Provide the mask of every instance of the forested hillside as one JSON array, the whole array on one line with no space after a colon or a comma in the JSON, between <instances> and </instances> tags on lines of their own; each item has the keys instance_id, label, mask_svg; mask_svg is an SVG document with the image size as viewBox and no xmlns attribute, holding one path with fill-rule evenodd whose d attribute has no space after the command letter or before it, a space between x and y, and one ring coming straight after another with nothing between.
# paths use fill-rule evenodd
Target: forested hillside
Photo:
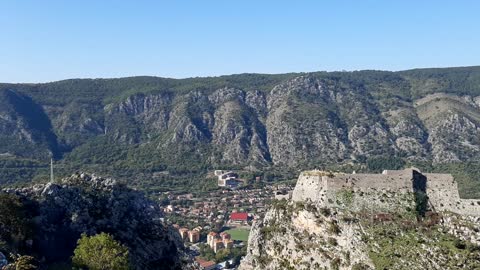
<instances>
[{"instance_id":1,"label":"forested hillside","mask_svg":"<svg viewBox=\"0 0 480 270\"><path fill-rule=\"evenodd\" d=\"M213 179L205 179L205 173L214 168L232 168L264 174L267 179L286 177L299 169L325 167L346 170L379 170L384 168L414 165L430 171L450 170L457 173L463 196L480 196L480 183L476 178L480 153L480 67L422 69L397 72L375 71L299 73L275 75L245 74L206 78L172 79L149 77L138 77L115 79L77 79L41 84L0 84L0 180L4 185L46 179L50 156L56 160L58 174L68 174L76 170L85 170L117 177L132 185L154 190L169 188L184 188L206 189L214 185Z\"/></svg>"}]
</instances>

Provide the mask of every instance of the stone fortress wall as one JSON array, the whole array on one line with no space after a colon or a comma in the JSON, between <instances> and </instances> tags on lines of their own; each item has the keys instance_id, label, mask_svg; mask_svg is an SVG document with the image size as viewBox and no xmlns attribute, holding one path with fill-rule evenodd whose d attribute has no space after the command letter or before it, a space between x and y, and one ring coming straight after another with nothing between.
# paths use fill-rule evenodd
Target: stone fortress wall
<instances>
[{"instance_id":1,"label":"stone fortress wall","mask_svg":"<svg viewBox=\"0 0 480 270\"><path fill-rule=\"evenodd\" d=\"M461 199L459 195L457 182L456 182L451 174L442 174L426 173L425 175L427 179L427 188L426 192L429 198L429 201L434 211L449 211L464 215L480 216L480 200L468 199Z\"/></svg>"},{"instance_id":2,"label":"stone fortress wall","mask_svg":"<svg viewBox=\"0 0 480 270\"><path fill-rule=\"evenodd\" d=\"M457 184L452 175L446 174L421 173L418 169L411 168L403 170L386 170L381 174L335 174L316 170L303 172L300 176L292 195L292 201L309 201L321 207L334 207L347 208L351 210L392 211L404 211L408 209L415 209L415 202L414 191L421 191L427 194L430 208L435 211L449 211L464 215L480 216L480 200L468 200L460 198Z\"/></svg>"}]
</instances>

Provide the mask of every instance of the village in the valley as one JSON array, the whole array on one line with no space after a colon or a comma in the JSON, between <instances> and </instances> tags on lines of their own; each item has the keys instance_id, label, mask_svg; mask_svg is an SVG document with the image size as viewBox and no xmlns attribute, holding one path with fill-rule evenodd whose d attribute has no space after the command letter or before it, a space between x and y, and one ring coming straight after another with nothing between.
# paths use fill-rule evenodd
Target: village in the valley
<instances>
[{"instance_id":1,"label":"village in the valley","mask_svg":"<svg viewBox=\"0 0 480 270\"><path fill-rule=\"evenodd\" d=\"M161 200L167 200L169 204L162 206L165 214L166 221L171 224L179 233L186 245L190 250L191 255L195 257L200 269L210 270L215 269L233 269L245 253L251 225L256 220L262 218L266 210L266 206L270 200L276 197L288 196L293 188L293 184L263 184L261 177L255 177L254 184L246 185L245 181L234 171L215 170L213 174L217 179L218 189L199 195L195 195L191 193L183 194L174 194L170 192L161 193Z\"/></svg>"}]
</instances>

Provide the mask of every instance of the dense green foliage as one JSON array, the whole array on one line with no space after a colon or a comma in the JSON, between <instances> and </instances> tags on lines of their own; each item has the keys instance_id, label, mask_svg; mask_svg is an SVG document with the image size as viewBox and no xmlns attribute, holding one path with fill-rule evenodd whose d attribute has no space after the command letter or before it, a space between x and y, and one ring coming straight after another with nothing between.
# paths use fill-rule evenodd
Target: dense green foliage
<instances>
[{"instance_id":1,"label":"dense green foliage","mask_svg":"<svg viewBox=\"0 0 480 270\"><path fill-rule=\"evenodd\" d=\"M366 163L368 170L372 172L379 173L383 171L384 170L396 170L403 169L405 165L405 161L401 158L397 157L389 157L382 156L378 157L372 157L367 159Z\"/></svg>"},{"instance_id":2,"label":"dense green foliage","mask_svg":"<svg viewBox=\"0 0 480 270\"><path fill-rule=\"evenodd\" d=\"M101 233L94 236L88 236L84 234L82 236L78 241L78 245L74 252L72 260L74 266L80 268L86 268L90 270L125 270L129 269L128 254L128 248L116 241L111 235L105 233Z\"/></svg>"},{"instance_id":3,"label":"dense green foliage","mask_svg":"<svg viewBox=\"0 0 480 270\"><path fill-rule=\"evenodd\" d=\"M186 93L194 90L198 90L210 92L223 87L232 87L244 89L268 90L281 81L300 75L292 73L289 74L272 75L254 74L242 74L226 76L198 78L176 79L140 76L117 79L74 79L42 84L0 84L0 90L15 88L39 101L44 104L60 106L74 101L79 104L102 105L122 100L133 94L145 94L172 91L178 93Z\"/></svg>"},{"instance_id":4,"label":"dense green foliage","mask_svg":"<svg viewBox=\"0 0 480 270\"><path fill-rule=\"evenodd\" d=\"M239 263L242 257L246 255L247 247L247 245L241 248L222 249L220 250L216 253L206 244L201 244L199 245L200 251L200 256L205 259L208 260L214 261L218 263L223 262L227 260L233 259L234 263L237 264Z\"/></svg>"},{"instance_id":5,"label":"dense green foliage","mask_svg":"<svg viewBox=\"0 0 480 270\"><path fill-rule=\"evenodd\" d=\"M400 74L404 76L412 82L413 87L412 92L414 96L420 97L431 93L442 92L471 95L477 96L480 95L480 67L476 66L476 67L446 68L417 69L400 72Z\"/></svg>"}]
</instances>

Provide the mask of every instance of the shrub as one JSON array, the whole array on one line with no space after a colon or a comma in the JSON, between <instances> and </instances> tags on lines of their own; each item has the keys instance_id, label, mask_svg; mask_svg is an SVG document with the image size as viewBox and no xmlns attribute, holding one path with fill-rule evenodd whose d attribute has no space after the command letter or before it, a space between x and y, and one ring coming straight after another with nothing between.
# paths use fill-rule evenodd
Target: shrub
<instances>
[{"instance_id":1,"label":"shrub","mask_svg":"<svg viewBox=\"0 0 480 270\"><path fill-rule=\"evenodd\" d=\"M333 270L339 270L341 262L341 259L340 258L336 258L332 260L330 264L330 268Z\"/></svg>"},{"instance_id":2,"label":"shrub","mask_svg":"<svg viewBox=\"0 0 480 270\"><path fill-rule=\"evenodd\" d=\"M323 216L327 217L331 215L331 210L329 208L323 207L321 209L320 207L320 212Z\"/></svg>"},{"instance_id":3,"label":"shrub","mask_svg":"<svg viewBox=\"0 0 480 270\"><path fill-rule=\"evenodd\" d=\"M462 249L462 250L466 248L466 244L465 241L459 240L461 239L456 238L453 243L456 248L461 249Z\"/></svg>"},{"instance_id":4,"label":"shrub","mask_svg":"<svg viewBox=\"0 0 480 270\"><path fill-rule=\"evenodd\" d=\"M328 241L329 244L333 246L337 246L338 244L337 240L335 238L329 237L327 241Z\"/></svg>"},{"instance_id":5,"label":"shrub","mask_svg":"<svg viewBox=\"0 0 480 270\"><path fill-rule=\"evenodd\" d=\"M353 265L351 269L352 270L366 270L370 269L370 267L362 263L357 263Z\"/></svg>"},{"instance_id":6,"label":"shrub","mask_svg":"<svg viewBox=\"0 0 480 270\"><path fill-rule=\"evenodd\" d=\"M72 259L73 265L80 268L87 268L90 270L125 270L129 269L128 254L128 248L118 242L110 235L106 233L101 233L94 236L88 236L83 233L81 237L78 241L77 247L74 251L74 255Z\"/></svg>"},{"instance_id":7,"label":"shrub","mask_svg":"<svg viewBox=\"0 0 480 270\"><path fill-rule=\"evenodd\" d=\"M424 217L428 207L428 197L425 192L417 191L415 193L415 201L417 216L419 216Z\"/></svg>"},{"instance_id":8,"label":"shrub","mask_svg":"<svg viewBox=\"0 0 480 270\"><path fill-rule=\"evenodd\" d=\"M334 221L330 221L329 223L328 232L333 234L337 234L338 235L341 231L339 225Z\"/></svg>"}]
</instances>

